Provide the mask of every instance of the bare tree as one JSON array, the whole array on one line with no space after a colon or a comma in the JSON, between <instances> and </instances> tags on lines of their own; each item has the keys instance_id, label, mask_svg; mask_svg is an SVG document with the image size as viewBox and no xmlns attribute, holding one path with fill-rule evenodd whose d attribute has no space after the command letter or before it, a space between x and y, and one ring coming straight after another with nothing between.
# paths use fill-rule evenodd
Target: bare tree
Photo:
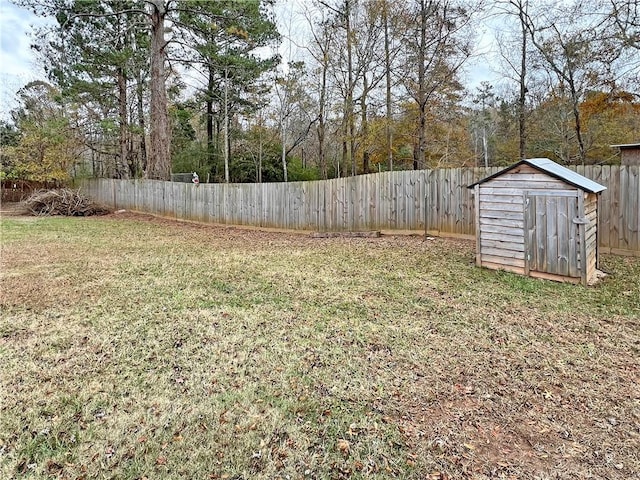
<instances>
[{"instance_id":1,"label":"bare tree","mask_svg":"<svg viewBox=\"0 0 640 480\"><path fill-rule=\"evenodd\" d=\"M393 171L393 139L392 120L393 116L392 99L392 90L394 86L392 79L392 68L395 58L399 51L399 42L394 46L394 38L392 29L401 13L393 14L390 0L380 0L380 6L383 26L384 44L384 63L385 85L385 113L386 117L385 122L386 155L389 171ZM393 8L398 10L398 5L394 3Z\"/></svg>"},{"instance_id":2,"label":"bare tree","mask_svg":"<svg viewBox=\"0 0 640 480\"><path fill-rule=\"evenodd\" d=\"M562 159L566 162L578 162L584 164L587 154L581 115L579 106L585 94L590 88L594 88L607 82L606 76L610 70L608 66L613 63L620 52L609 48L609 43L603 40L603 17L592 10L593 5L586 5L582 1L567 5L559 5L554 8L541 8L535 18L528 12L524 22L531 42L544 64L557 79L557 91L566 92L570 102L573 119L573 126L578 150L576 156L570 155Z\"/></svg>"},{"instance_id":3,"label":"bare tree","mask_svg":"<svg viewBox=\"0 0 640 480\"><path fill-rule=\"evenodd\" d=\"M417 169L424 164L427 147L426 135L428 104L431 97L439 91L444 90L456 80L456 76L465 61L469 58L471 50L471 34L464 30L469 26L471 11L460 4L447 0L415 0L413 8L406 17L406 33L403 38L407 69L403 73L404 77L403 84L407 91L418 107L418 122L413 157L413 168Z\"/></svg>"},{"instance_id":4,"label":"bare tree","mask_svg":"<svg viewBox=\"0 0 640 480\"><path fill-rule=\"evenodd\" d=\"M318 0L319 4L330 11L332 15L332 26L336 33L333 37L335 44L333 50L333 67L331 71L341 92L343 100L342 135L342 155L345 169L350 168L352 175L356 175L355 142L354 92L356 85L353 57L354 43L353 15L354 7L360 0L342 0L336 5L332 5L326 0ZM336 35L338 29L342 30L343 36ZM345 42L338 46L337 41Z\"/></svg>"},{"instance_id":5,"label":"bare tree","mask_svg":"<svg viewBox=\"0 0 640 480\"><path fill-rule=\"evenodd\" d=\"M171 171L170 136L165 79L166 77L165 66L167 42L165 38L165 19L168 13L167 2L160 0L153 0L149 3L151 10L150 14L151 26L150 83L150 153L145 177L152 179L169 180Z\"/></svg>"},{"instance_id":6,"label":"bare tree","mask_svg":"<svg viewBox=\"0 0 640 480\"><path fill-rule=\"evenodd\" d=\"M365 174L370 172L369 122L368 111L371 94L385 77L384 66L386 59L379 46L384 39L383 10L376 0L361 2L354 18L356 23L354 31L354 48L356 56L355 75L355 82L360 85L356 104L360 105L360 137L359 147L362 157L362 170Z\"/></svg>"},{"instance_id":7,"label":"bare tree","mask_svg":"<svg viewBox=\"0 0 640 480\"><path fill-rule=\"evenodd\" d=\"M608 0L610 10L608 14L609 20L614 26L617 31L619 37L623 42L624 46L628 46L637 50L640 49L640 6L637 0Z\"/></svg>"},{"instance_id":8,"label":"bare tree","mask_svg":"<svg viewBox=\"0 0 640 480\"><path fill-rule=\"evenodd\" d=\"M318 65L317 70L318 79L317 120L316 132L317 138L318 163L320 170L321 177L326 180L328 176L325 141L326 137L326 115L328 100L328 74L330 66L330 50L333 39L334 30L329 19L325 16L323 11L320 11L320 17L316 23L309 13L305 14L311 37L307 50Z\"/></svg>"},{"instance_id":9,"label":"bare tree","mask_svg":"<svg viewBox=\"0 0 640 480\"><path fill-rule=\"evenodd\" d=\"M519 139L519 155L520 159L526 158L527 128L526 124L527 118L527 69L529 64L528 53L528 36L529 4L529 0L505 0L496 4L499 14L508 18L513 17L517 17L518 21L518 31L514 36L516 41L499 41L501 58L507 63L509 71L508 75L514 74L519 87L517 106L518 127ZM514 51L519 51L518 57L514 58Z\"/></svg>"},{"instance_id":10,"label":"bare tree","mask_svg":"<svg viewBox=\"0 0 640 480\"><path fill-rule=\"evenodd\" d=\"M288 182L287 156L299 145L305 140L317 118L312 117L310 103L303 80L304 76L304 64L300 62L290 62L285 73L276 78L274 89L277 101L277 115L281 145L281 158L284 182Z\"/></svg>"}]
</instances>

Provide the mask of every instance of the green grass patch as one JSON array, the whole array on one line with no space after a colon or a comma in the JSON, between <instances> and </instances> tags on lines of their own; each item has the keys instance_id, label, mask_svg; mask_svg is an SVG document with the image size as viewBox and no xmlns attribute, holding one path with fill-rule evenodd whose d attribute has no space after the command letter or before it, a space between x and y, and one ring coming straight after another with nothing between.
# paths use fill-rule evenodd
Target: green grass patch
<instances>
[{"instance_id":1,"label":"green grass patch","mask_svg":"<svg viewBox=\"0 0 640 480\"><path fill-rule=\"evenodd\" d=\"M602 267L611 274L595 287L567 285L475 268L471 242L405 237L312 239L308 237L179 223L130 215L93 218L4 218L0 225L2 248L0 288L0 478L208 478L217 479L336 478L630 478L640 470L640 407L639 376L640 258L602 257Z\"/></svg>"}]
</instances>

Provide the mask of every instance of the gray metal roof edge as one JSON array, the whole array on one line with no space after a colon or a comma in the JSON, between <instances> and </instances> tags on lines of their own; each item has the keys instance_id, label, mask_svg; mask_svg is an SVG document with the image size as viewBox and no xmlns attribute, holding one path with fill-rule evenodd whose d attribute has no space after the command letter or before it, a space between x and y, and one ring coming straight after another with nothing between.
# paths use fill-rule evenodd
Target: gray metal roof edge
<instances>
[{"instance_id":1,"label":"gray metal roof edge","mask_svg":"<svg viewBox=\"0 0 640 480\"><path fill-rule=\"evenodd\" d=\"M530 159L523 159L510 166L467 186L471 188L497 177L515 168L523 163L544 172L577 188L593 193L598 193L606 189L606 187L555 162L547 158L534 158Z\"/></svg>"},{"instance_id":2,"label":"gray metal roof edge","mask_svg":"<svg viewBox=\"0 0 640 480\"><path fill-rule=\"evenodd\" d=\"M610 145L611 148L631 148L640 147L640 143L631 143L629 144L618 144Z\"/></svg>"}]
</instances>

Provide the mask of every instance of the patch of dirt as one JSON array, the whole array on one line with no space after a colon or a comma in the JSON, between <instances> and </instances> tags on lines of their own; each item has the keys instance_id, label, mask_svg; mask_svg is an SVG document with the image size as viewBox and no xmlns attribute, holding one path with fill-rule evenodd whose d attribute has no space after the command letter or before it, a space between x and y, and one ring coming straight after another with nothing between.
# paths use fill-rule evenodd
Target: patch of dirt
<instances>
[{"instance_id":1,"label":"patch of dirt","mask_svg":"<svg viewBox=\"0 0 640 480\"><path fill-rule=\"evenodd\" d=\"M501 422L500 414L490 402L479 398L462 387L456 385L453 390L457 392L457 398L440 401L428 401L423 405L418 398L409 399L401 398L396 407L402 413L393 419L417 459L439 457L442 470L440 478L448 478L445 471L453 466L457 472L461 471L472 478L520 478L507 476L536 473L540 474L552 472L554 465L546 451L556 443L556 439L533 421L523 421L514 426L511 421ZM541 443L545 444L545 451L537 447Z\"/></svg>"},{"instance_id":2,"label":"patch of dirt","mask_svg":"<svg viewBox=\"0 0 640 480\"><path fill-rule=\"evenodd\" d=\"M192 233L199 239L198 234L206 234L208 238L225 239L237 238L241 242L243 248L260 249L266 246L278 246L285 245L291 242L296 245L313 247L314 245L349 244L376 245L385 248L392 244L398 247L409 244L423 243L425 248L436 247L444 242L451 251L468 250L469 246L473 244L471 240L438 238L430 237L427 242L422 235L408 234L382 234L378 237L342 236L338 235L325 238L315 236L309 231L285 230L243 225L227 225L188 221L125 210L120 210L101 217L102 220L107 219L117 221L126 220L153 224L174 229L175 234L189 237Z\"/></svg>"}]
</instances>

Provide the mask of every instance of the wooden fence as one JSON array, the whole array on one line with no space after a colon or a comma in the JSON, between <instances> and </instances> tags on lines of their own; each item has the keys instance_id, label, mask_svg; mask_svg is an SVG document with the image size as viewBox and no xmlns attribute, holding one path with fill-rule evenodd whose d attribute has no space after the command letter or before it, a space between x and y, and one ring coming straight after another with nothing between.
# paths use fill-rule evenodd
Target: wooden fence
<instances>
[{"instance_id":1,"label":"wooden fence","mask_svg":"<svg viewBox=\"0 0 640 480\"><path fill-rule=\"evenodd\" d=\"M125 180L97 179L85 181L83 188L92 197L117 209L127 209L181 219L221 224L246 225L269 228L314 231L417 231L437 235L472 237L476 234L472 191L466 186L497 171L498 167L386 172L322 181L254 184L194 184L145 180ZM578 172L608 188L600 196L599 204L600 220L598 233L601 252L640 255L640 166L587 166L574 168Z\"/></svg>"}]
</instances>

